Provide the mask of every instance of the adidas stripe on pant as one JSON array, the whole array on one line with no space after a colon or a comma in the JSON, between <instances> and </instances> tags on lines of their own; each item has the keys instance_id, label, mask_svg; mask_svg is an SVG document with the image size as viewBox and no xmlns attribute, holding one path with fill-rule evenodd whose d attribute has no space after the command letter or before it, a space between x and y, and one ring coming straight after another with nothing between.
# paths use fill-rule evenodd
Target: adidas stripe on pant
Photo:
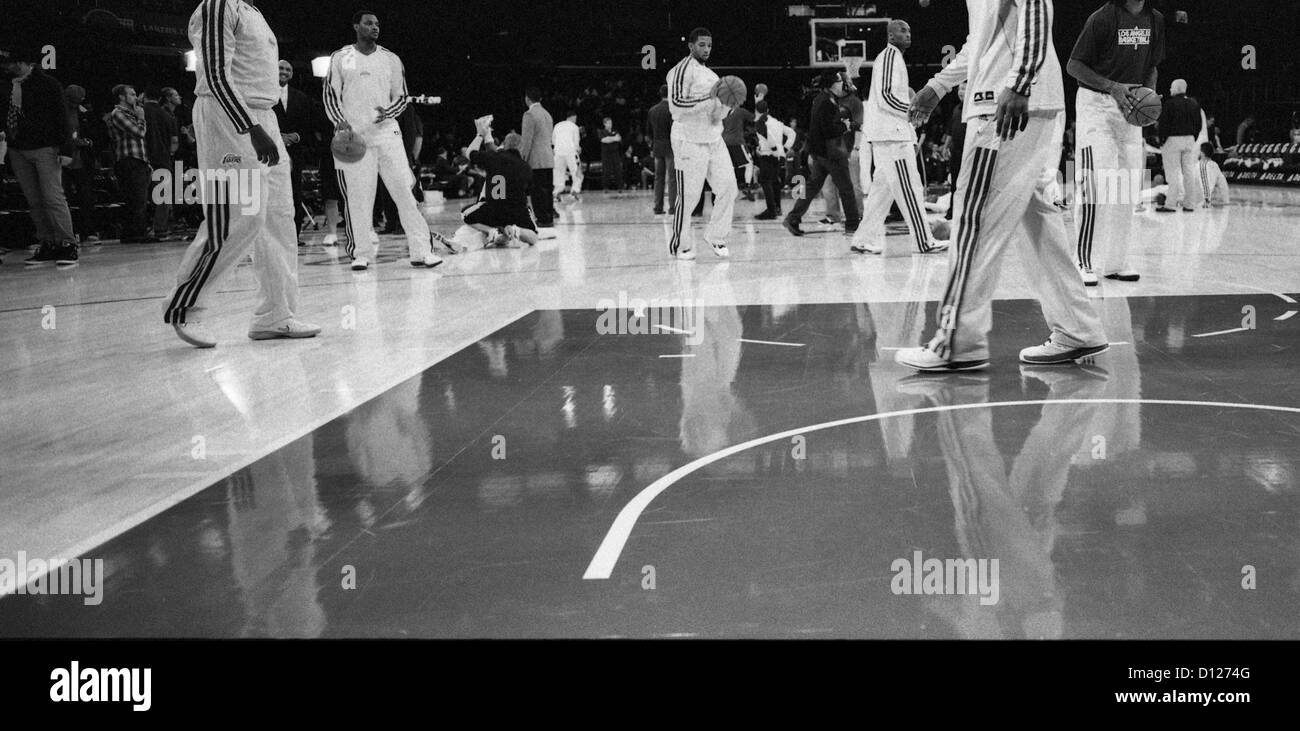
<instances>
[{"instance_id":1,"label":"adidas stripe on pant","mask_svg":"<svg viewBox=\"0 0 1300 731\"><path fill-rule=\"evenodd\" d=\"M871 146L876 168L868 191L862 220L854 239L854 245L869 242L881 244L885 233L885 222L892 202L897 201L919 252L926 252L931 246L932 239L924 211L924 193L917 165L914 144L904 141L874 141Z\"/></svg>"},{"instance_id":2,"label":"adidas stripe on pant","mask_svg":"<svg viewBox=\"0 0 1300 731\"><path fill-rule=\"evenodd\" d=\"M274 111L250 109L254 124L260 124L279 148L280 162L271 168L259 163L248 135L238 134L216 100L208 96L199 96L193 110L199 169L209 179L218 173L230 176L226 181L201 187L205 221L183 256L175 287L168 297L164 318L166 323L185 323L187 311L205 306L228 272L250 252L258 288L258 300L251 328L270 329L291 318L297 308L297 233L294 221L289 156L282 142ZM227 197L224 203L215 196L218 186Z\"/></svg>"},{"instance_id":3,"label":"adidas stripe on pant","mask_svg":"<svg viewBox=\"0 0 1300 731\"><path fill-rule=\"evenodd\" d=\"M948 279L939 313L940 327L928 347L950 362L989 359L988 336L992 326L993 299L1005 250L1012 240L1018 243L1023 266L1037 290L1042 310L1053 341L1074 348L1106 343L1103 328L1075 268L1063 213L1043 194L1051 178L1044 171L1056 168L1061 148L1052 146L1057 120L1054 116L1032 116L1026 129L1009 142L1000 141L992 116L969 122L953 219L957 226L950 253Z\"/></svg>"},{"instance_id":4,"label":"adidas stripe on pant","mask_svg":"<svg viewBox=\"0 0 1300 731\"><path fill-rule=\"evenodd\" d=\"M1133 233L1134 208L1139 203L1145 167L1145 154L1141 128L1128 124L1111 96L1080 87L1076 97L1076 143L1077 184L1079 208L1076 218L1078 228L1076 262L1080 268L1091 268L1102 274L1114 273L1128 268L1128 255Z\"/></svg>"},{"instance_id":5,"label":"adidas stripe on pant","mask_svg":"<svg viewBox=\"0 0 1300 731\"><path fill-rule=\"evenodd\" d=\"M394 120L386 120L380 126L363 134L368 149L361 160L350 164L335 159L344 204L348 210L346 252L355 259L359 242L369 248L362 249L373 262L378 257L378 244L370 244L369 237L372 230L373 209L378 183L381 178L397 209L400 221L408 242L408 254L412 260L420 260L431 251L430 231L411 190L415 184L399 129Z\"/></svg>"},{"instance_id":6,"label":"adidas stripe on pant","mask_svg":"<svg viewBox=\"0 0 1300 731\"><path fill-rule=\"evenodd\" d=\"M706 179L714 192L714 202L711 218L705 230L705 239L710 244L725 244L732 225L737 188L733 165L727 148L720 138L712 143L694 143L673 136L671 141L677 178L677 195L672 233L669 243L669 253L674 256L693 247L690 220L691 213L699 202Z\"/></svg>"}]
</instances>

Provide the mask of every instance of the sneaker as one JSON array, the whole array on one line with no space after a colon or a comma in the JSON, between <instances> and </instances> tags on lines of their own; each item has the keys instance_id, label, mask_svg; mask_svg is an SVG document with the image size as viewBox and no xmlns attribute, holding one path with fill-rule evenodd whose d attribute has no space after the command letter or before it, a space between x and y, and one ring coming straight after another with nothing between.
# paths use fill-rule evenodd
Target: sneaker
<instances>
[{"instance_id":1,"label":"sneaker","mask_svg":"<svg viewBox=\"0 0 1300 731\"><path fill-rule=\"evenodd\" d=\"M947 251L950 247L950 242L947 240L943 240L933 239L929 248L918 253L925 254L929 254Z\"/></svg>"},{"instance_id":2,"label":"sneaker","mask_svg":"<svg viewBox=\"0 0 1300 731\"><path fill-rule=\"evenodd\" d=\"M653 210L653 214L656 215L663 215L664 213L664 209L662 208L654 208Z\"/></svg>"},{"instance_id":3,"label":"sneaker","mask_svg":"<svg viewBox=\"0 0 1300 731\"><path fill-rule=\"evenodd\" d=\"M338 244L338 238L337 234L332 233L324 236L321 242L323 246L333 246Z\"/></svg>"},{"instance_id":4,"label":"sneaker","mask_svg":"<svg viewBox=\"0 0 1300 731\"><path fill-rule=\"evenodd\" d=\"M363 271L368 269L369 265L368 259L364 257L354 257L351 263L351 271Z\"/></svg>"},{"instance_id":5,"label":"sneaker","mask_svg":"<svg viewBox=\"0 0 1300 731\"><path fill-rule=\"evenodd\" d=\"M435 254L431 252L420 258L413 258L409 261L413 267L419 267L434 268L443 263L443 259Z\"/></svg>"},{"instance_id":6,"label":"sneaker","mask_svg":"<svg viewBox=\"0 0 1300 731\"><path fill-rule=\"evenodd\" d=\"M449 253L453 255L460 253L457 248L455 242L451 239L435 231L430 231L431 243L431 248L434 241Z\"/></svg>"},{"instance_id":7,"label":"sneaker","mask_svg":"<svg viewBox=\"0 0 1300 731\"><path fill-rule=\"evenodd\" d=\"M944 359L927 347L916 347L897 351L895 361L902 365L910 367L922 372L940 373L979 370L986 368L989 362L987 359L963 361L949 361Z\"/></svg>"},{"instance_id":8,"label":"sneaker","mask_svg":"<svg viewBox=\"0 0 1300 731\"><path fill-rule=\"evenodd\" d=\"M249 329L248 338L255 340L263 340L287 338L291 339L312 338L321 332L321 327L302 322L295 319L291 319L270 329Z\"/></svg>"},{"instance_id":9,"label":"sneaker","mask_svg":"<svg viewBox=\"0 0 1300 731\"><path fill-rule=\"evenodd\" d=\"M486 248L496 247L505 245L508 241L508 234L502 229L498 228L489 234L485 247Z\"/></svg>"},{"instance_id":10,"label":"sneaker","mask_svg":"<svg viewBox=\"0 0 1300 731\"><path fill-rule=\"evenodd\" d=\"M693 249L688 249L684 250L680 250L674 257L679 260L690 261L695 260L696 254Z\"/></svg>"},{"instance_id":11,"label":"sneaker","mask_svg":"<svg viewBox=\"0 0 1300 731\"><path fill-rule=\"evenodd\" d=\"M856 243L850 246L851 251L861 254L873 254L878 255L883 253L883 247L866 243Z\"/></svg>"},{"instance_id":12,"label":"sneaker","mask_svg":"<svg viewBox=\"0 0 1300 731\"><path fill-rule=\"evenodd\" d=\"M1125 269L1120 271L1111 273L1105 275L1105 278L1116 281L1131 282L1139 281L1141 275L1130 269Z\"/></svg>"},{"instance_id":13,"label":"sneaker","mask_svg":"<svg viewBox=\"0 0 1300 731\"><path fill-rule=\"evenodd\" d=\"M38 247L33 255L24 261L24 264L30 266L41 266L49 263L55 261L57 255L53 244L49 242L42 242Z\"/></svg>"},{"instance_id":14,"label":"sneaker","mask_svg":"<svg viewBox=\"0 0 1300 731\"><path fill-rule=\"evenodd\" d=\"M1069 363L1074 363L1082 359L1109 351L1109 344L1081 347L1074 347L1058 344L1049 339L1043 345L1026 348L1020 351L1020 362L1035 365L1055 365Z\"/></svg>"},{"instance_id":15,"label":"sneaker","mask_svg":"<svg viewBox=\"0 0 1300 731\"><path fill-rule=\"evenodd\" d=\"M1085 267L1080 269L1082 280L1085 285L1090 287L1097 286L1098 282L1098 278L1094 271L1091 268Z\"/></svg>"},{"instance_id":16,"label":"sneaker","mask_svg":"<svg viewBox=\"0 0 1300 731\"><path fill-rule=\"evenodd\" d=\"M517 225L512 224L505 227L503 231L506 237L506 244L514 244L516 245L523 242L520 234L521 228Z\"/></svg>"},{"instance_id":17,"label":"sneaker","mask_svg":"<svg viewBox=\"0 0 1300 731\"><path fill-rule=\"evenodd\" d=\"M72 266L77 264L79 255L78 246L75 242L68 241L53 245L56 264L60 266Z\"/></svg>"},{"instance_id":18,"label":"sneaker","mask_svg":"<svg viewBox=\"0 0 1300 731\"><path fill-rule=\"evenodd\" d=\"M539 227L538 230L539 239L544 240L552 240L557 238L557 234L555 228L550 226L545 227Z\"/></svg>"},{"instance_id":19,"label":"sneaker","mask_svg":"<svg viewBox=\"0 0 1300 731\"><path fill-rule=\"evenodd\" d=\"M779 215L775 212L769 211L765 211L755 216L755 220L775 220Z\"/></svg>"},{"instance_id":20,"label":"sneaker","mask_svg":"<svg viewBox=\"0 0 1300 731\"><path fill-rule=\"evenodd\" d=\"M1195 212L1195 208L1187 207L1182 207L1182 212L1187 213L1193 213Z\"/></svg>"},{"instance_id":21,"label":"sneaker","mask_svg":"<svg viewBox=\"0 0 1300 731\"><path fill-rule=\"evenodd\" d=\"M196 348L211 348L216 346L216 339L202 323L193 321L185 323L173 323L173 328L179 339Z\"/></svg>"},{"instance_id":22,"label":"sneaker","mask_svg":"<svg viewBox=\"0 0 1300 731\"><path fill-rule=\"evenodd\" d=\"M1165 205L1161 205L1154 210L1160 213L1172 213L1177 212L1177 209L1169 207Z\"/></svg>"},{"instance_id":23,"label":"sneaker","mask_svg":"<svg viewBox=\"0 0 1300 731\"><path fill-rule=\"evenodd\" d=\"M832 226L836 225L840 222L829 217L824 217L816 222L819 224L826 226Z\"/></svg>"},{"instance_id":24,"label":"sneaker","mask_svg":"<svg viewBox=\"0 0 1300 731\"><path fill-rule=\"evenodd\" d=\"M724 244L719 243L717 244L712 244L713 251L717 257L724 259L729 258L730 255L728 247Z\"/></svg>"},{"instance_id":25,"label":"sneaker","mask_svg":"<svg viewBox=\"0 0 1300 731\"><path fill-rule=\"evenodd\" d=\"M804 232L801 228L799 223L787 217L788 218L783 219L783 225L788 232L793 236L800 237L804 235Z\"/></svg>"}]
</instances>

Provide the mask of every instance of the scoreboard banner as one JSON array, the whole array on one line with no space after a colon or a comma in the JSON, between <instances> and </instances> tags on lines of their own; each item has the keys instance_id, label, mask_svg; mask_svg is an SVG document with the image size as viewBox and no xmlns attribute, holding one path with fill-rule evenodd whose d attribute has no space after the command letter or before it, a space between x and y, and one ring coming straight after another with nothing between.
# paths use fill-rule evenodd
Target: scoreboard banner
<instances>
[{"instance_id":1,"label":"scoreboard banner","mask_svg":"<svg viewBox=\"0 0 1300 731\"><path fill-rule=\"evenodd\" d=\"M1300 144L1290 143L1278 143L1276 144L1253 144L1240 146L1230 153L1221 166L1225 178L1232 183L1275 185L1300 187Z\"/></svg>"}]
</instances>

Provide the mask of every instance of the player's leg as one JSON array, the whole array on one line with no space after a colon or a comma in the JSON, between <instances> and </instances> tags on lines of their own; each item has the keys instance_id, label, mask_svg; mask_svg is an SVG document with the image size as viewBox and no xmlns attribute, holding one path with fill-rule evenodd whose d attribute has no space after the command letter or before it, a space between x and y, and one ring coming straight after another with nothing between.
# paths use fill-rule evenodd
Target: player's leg
<instances>
[{"instance_id":1,"label":"player's leg","mask_svg":"<svg viewBox=\"0 0 1300 731\"><path fill-rule=\"evenodd\" d=\"M1106 343L1105 333L1099 317L1087 295L1085 286L1080 282L1071 253L1071 244L1063 213L1046 194L1047 189L1055 180L1055 158L1045 155L1046 162L1023 217L1024 232L1017 236L1024 268L1033 273L1030 279L1038 294L1043 314L1051 332L1050 341L1060 352L1062 361L1069 351L1100 346Z\"/></svg>"},{"instance_id":2,"label":"player's leg","mask_svg":"<svg viewBox=\"0 0 1300 731\"><path fill-rule=\"evenodd\" d=\"M692 236L689 219L691 212L700 200L709 162L708 146L676 139L672 140L676 169L677 196L674 206L675 210L668 254L675 256L693 251Z\"/></svg>"},{"instance_id":3,"label":"player's leg","mask_svg":"<svg viewBox=\"0 0 1300 731\"><path fill-rule=\"evenodd\" d=\"M568 163L570 175L572 179L572 186L571 191L575 197L579 195L583 186L584 175L580 157L580 155L576 153L568 158Z\"/></svg>"},{"instance_id":4,"label":"player's leg","mask_svg":"<svg viewBox=\"0 0 1300 731\"><path fill-rule=\"evenodd\" d=\"M431 263L441 263L432 250L429 226L421 212L412 192L414 177L409 167L400 136L386 139L371 150L377 153L379 172L386 190L392 200L408 242L408 254L412 262Z\"/></svg>"},{"instance_id":5,"label":"player's leg","mask_svg":"<svg viewBox=\"0 0 1300 731\"><path fill-rule=\"evenodd\" d=\"M874 154L876 167L870 182L864 204L863 216L854 235L851 248L858 253L883 253L885 230L885 222L893 197L890 193L893 189L892 178L897 175L897 169L886 159L890 148L888 143L874 143Z\"/></svg>"},{"instance_id":6,"label":"player's leg","mask_svg":"<svg viewBox=\"0 0 1300 731\"><path fill-rule=\"evenodd\" d=\"M347 212L346 230L348 239L347 250L356 265L360 268L376 259L378 255L379 243L371 241L374 202L379 175L376 146L372 141L367 141L367 151L359 161L349 163L336 160L344 206Z\"/></svg>"},{"instance_id":7,"label":"player's leg","mask_svg":"<svg viewBox=\"0 0 1300 731\"><path fill-rule=\"evenodd\" d=\"M736 178L736 168L727 146L720 141L716 141L711 145L706 147L709 156L706 172L706 179L715 192L715 198L710 220L706 228L705 240L712 245L715 254L725 259L729 254L725 243L731 232L738 189Z\"/></svg>"},{"instance_id":8,"label":"player's leg","mask_svg":"<svg viewBox=\"0 0 1300 731\"><path fill-rule=\"evenodd\" d=\"M280 148L280 163L274 166L261 168L260 204L257 213L232 217L231 235L252 238L253 271L258 283L258 301L249 330L249 336L256 339L313 337L321 328L296 321L295 316L298 306L298 274L297 231L293 211L292 174L286 151L281 141L278 125L274 112L270 110L256 110L253 115Z\"/></svg>"},{"instance_id":9,"label":"player's leg","mask_svg":"<svg viewBox=\"0 0 1300 731\"><path fill-rule=\"evenodd\" d=\"M557 200L562 195L566 188L567 176L567 155L557 154L555 158L554 166L552 170L552 181L553 193Z\"/></svg>"},{"instance_id":10,"label":"player's leg","mask_svg":"<svg viewBox=\"0 0 1300 731\"><path fill-rule=\"evenodd\" d=\"M893 163L896 173L889 178L894 199L897 201L919 252L928 253L934 250L943 250L947 246L938 246L931 235L924 211L924 191L922 187L920 174L917 168L916 158L909 143L904 154L897 156Z\"/></svg>"},{"instance_id":11,"label":"player's leg","mask_svg":"<svg viewBox=\"0 0 1300 731\"><path fill-rule=\"evenodd\" d=\"M923 370L957 370L986 367L989 356L988 335L991 329L993 297L1001 268L1002 253L1013 236L1022 235L1022 220L1043 165L1052 130L1051 121L1032 117L1027 127L1010 142L1000 141L993 119L971 121L969 126L960 187L963 198L958 211L959 220L950 260L948 278L939 310L939 328L927 347L899 351L898 362Z\"/></svg>"},{"instance_id":12,"label":"player's leg","mask_svg":"<svg viewBox=\"0 0 1300 731\"><path fill-rule=\"evenodd\" d=\"M1161 156L1168 188L1165 205L1160 209L1176 209L1184 200L1184 178L1182 166L1180 146L1175 138L1167 139L1161 149Z\"/></svg>"},{"instance_id":13,"label":"player's leg","mask_svg":"<svg viewBox=\"0 0 1300 731\"><path fill-rule=\"evenodd\" d=\"M259 223L265 220L261 212L245 213L238 201L238 184L231 186L231 180L239 181L242 176L251 183L251 175L265 169L258 161L247 135L237 134L213 99L201 97L196 101L193 114L196 134L201 201L205 218L194 239L182 257L175 284L165 301L164 321L175 326L196 325L199 321L192 311L204 308L224 277L252 247ZM210 347L216 343L208 333L196 327L177 328L183 340L199 347ZM225 164L233 155L241 160L232 166ZM257 205L257 211L264 212L264 206Z\"/></svg>"},{"instance_id":14,"label":"player's leg","mask_svg":"<svg viewBox=\"0 0 1300 731\"><path fill-rule=\"evenodd\" d=\"M1103 105L1108 101L1113 105L1114 101L1085 89L1079 89L1076 98L1076 169L1077 208L1075 218L1077 230L1075 260L1085 283L1093 287L1097 282L1095 257L1098 240L1099 193L1098 164L1113 164L1114 153L1105 122L1106 109Z\"/></svg>"},{"instance_id":15,"label":"player's leg","mask_svg":"<svg viewBox=\"0 0 1300 731\"><path fill-rule=\"evenodd\" d=\"M674 155L669 154L666 158L666 171L665 175L667 183L667 199L669 203L670 213L674 212L673 208L678 197L677 193L679 188Z\"/></svg>"},{"instance_id":16,"label":"player's leg","mask_svg":"<svg viewBox=\"0 0 1300 731\"><path fill-rule=\"evenodd\" d=\"M1134 207L1140 199L1146 165L1145 143L1142 137L1142 129L1128 123L1113 105L1107 117L1111 131L1110 138L1114 142L1116 159L1115 170L1107 183L1108 187L1113 186L1114 190L1105 192L1105 203L1100 209L1105 221L1100 228L1105 231L1107 249L1100 270L1106 278L1124 281L1137 281L1138 275L1129 262L1129 254L1134 235Z\"/></svg>"}]
</instances>

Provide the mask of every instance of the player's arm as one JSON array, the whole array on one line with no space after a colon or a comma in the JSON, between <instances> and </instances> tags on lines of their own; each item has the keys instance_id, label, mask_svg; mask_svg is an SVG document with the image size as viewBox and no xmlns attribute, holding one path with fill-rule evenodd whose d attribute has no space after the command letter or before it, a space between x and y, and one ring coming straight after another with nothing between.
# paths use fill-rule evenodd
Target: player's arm
<instances>
[{"instance_id":1,"label":"player's arm","mask_svg":"<svg viewBox=\"0 0 1300 731\"><path fill-rule=\"evenodd\" d=\"M233 51L236 47L236 28L239 21L235 10L227 0L204 0L203 7L205 18L200 35L204 65L205 80L214 97L239 134L247 133L255 125L249 112L249 108L242 94L232 83Z\"/></svg>"},{"instance_id":2,"label":"player's arm","mask_svg":"<svg viewBox=\"0 0 1300 731\"><path fill-rule=\"evenodd\" d=\"M896 52L891 45L884 55L881 82L882 99L888 108L901 113L908 113L910 106L905 100L909 95L909 88L906 79L906 67L901 61L901 53ZM904 78L900 81L899 70Z\"/></svg>"},{"instance_id":3,"label":"player's arm","mask_svg":"<svg viewBox=\"0 0 1300 731\"><path fill-rule=\"evenodd\" d=\"M1136 85L1130 86L1113 81L1094 70L1093 66L1099 62L1107 46L1117 43L1115 31L1101 27L1102 22L1100 14L1094 13L1087 21L1076 43L1066 67L1066 72L1077 81L1087 87L1110 94L1115 100L1122 113L1126 114L1137 104L1138 99L1135 93Z\"/></svg>"},{"instance_id":4,"label":"player's arm","mask_svg":"<svg viewBox=\"0 0 1300 731\"><path fill-rule=\"evenodd\" d=\"M393 56L394 69L391 75L392 81L390 89L390 99L393 100L388 107L376 107L377 116L374 122L378 123L388 119L394 119L404 111L409 103L404 71L404 66L397 57Z\"/></svg>"},{"instance_id":5,"label":"player's arm","mask_svg":"<svg viewBox=\"0 0 1300 731\"><path fill-rule=\"evenodd\" d=\"M1047 56L1051 30L1051 8L1046 0L1015 0L1019 10L1019 22L1012 46L1013 55L1011 67L1003 89L999 96L994 121L1000 137L1004 140L1010 140L1026 128L1029 120L1029 97Z\"/></svg>"},{"instance_id":6,"label":"player's arm","mask_svg":"<svg viewBox=\"0 0 1300 731\"><path fill-rule=\"evenodd\" d=\"M944 96L963 82L969 76L970 40L968 36L961 49L948 65L939 71L913 98L909 107L909 122L914 126L925 123Z\"/></svg>"},{"instance_id":7,"label":"player's arm","mask_svg":"<svg viewBox=\"0 0 1300 731\"><path fill-rule=\"evenodd\" d=\"M335 52L331 57L329 66L322 91L322 99L326 114L336 130L350 129L351 126L344 117L342 101L343 75L341 52Z\"/></svg>"},{"instance_id":8,"label":"player's arm","mask_svg":"<svg viewBox=\"0 0 1300 731\"><path fill-rule=\"evenodd\" d=\"M687 93L688 89L692 88L694 77L698 69L688 63L669 75L670 97L670 103L674 106L685 109L701 106L714 99L711 93L706 95L692 96Z\"/></svg>"}]
</instances>

